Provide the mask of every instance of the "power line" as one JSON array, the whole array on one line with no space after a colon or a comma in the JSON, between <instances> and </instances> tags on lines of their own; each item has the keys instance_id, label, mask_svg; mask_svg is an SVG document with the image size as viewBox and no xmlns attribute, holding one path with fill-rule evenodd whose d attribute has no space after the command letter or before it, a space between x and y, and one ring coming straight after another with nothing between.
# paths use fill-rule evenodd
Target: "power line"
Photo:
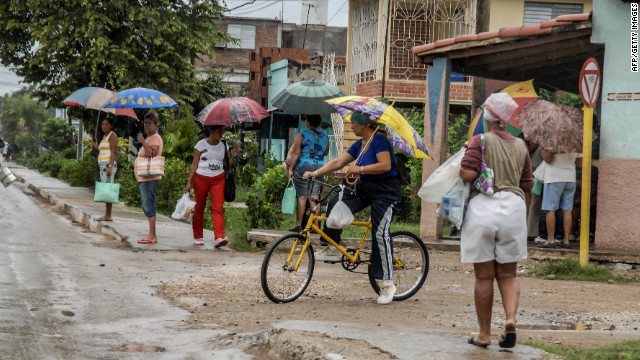
<instances>
[{"instance_id":1,"label":"power line","mask_svg":"<svg viewBox=\"0 0 640 360\"><path fill-rule=\"evenodd\" d=\"M337 16L337 15L348 2L348 0L345 0L341 6L327 22L327 24L332 21L334 17Z\"/></svg>"},{"instance_id":2,"label":"power line","mask_svg":"<svg viewBox=\"0 0 640 360\"><path fill-rule=\"evenodd\" d=\"M266 8L277 4L278 0L269 0L273 2L270 4L268 4L260 8L251 10L249 11L233 14L236 15L242 15L247 14L264 9Z\"/></svg>"}]
</instances>

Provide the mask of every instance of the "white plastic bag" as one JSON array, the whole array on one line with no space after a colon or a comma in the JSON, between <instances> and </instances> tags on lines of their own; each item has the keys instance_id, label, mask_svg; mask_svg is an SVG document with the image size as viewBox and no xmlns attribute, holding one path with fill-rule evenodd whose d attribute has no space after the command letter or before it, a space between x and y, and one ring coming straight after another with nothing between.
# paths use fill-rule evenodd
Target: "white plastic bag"
<instances>
[{"instance_id":1,"label":"white plastic bag","mask_svg":"<svg viewBox=\"0 0 640 360\"><path fill-rule=\"evenodd\" d=\"M441 199L441 203L437 211L438 216L451 222L457 229L461 229L461 227L468 202L470 193L470 186L463 181L459 176L457 181L453 184Z\"/></svg>"},{"instance_id":2,"label":"white plastic bag","mask_svg":"<svg viewBox=\"0 0 640 360\"><path fill-rule=\"evenodd\" d=\"M447 191L459 178L459 173L461 166L461 161L467 149L463 147L460 151L453 155L432 173L419 190L418 195L425 201L435 203L439 203Z\"/></svg>"},{"instance_id":3,"label":"white plastic bag","mask_svg":"<svg viewBox=\"0 0 640 360\"><path fill-rule=\"evenodd\" d=\"M353 214L349 208L342 200L344 189L342 186L342 190L339 195L339 200L332 209L326 222L327 227L334 229L343 229L350 225L354 218Z\"/></svg>"},{"instance_id":4,"label":"white plastic bag","mask_svg":"<svg viewBox=\"0 0 640 360\"><path fill-rule=\"evenodd\" d=\"M188 193L185 193L177 202L175 210L172 215L173 219L190 223L192 216L196 203L195 201L191 200Z\"/></svg>"},{"instance_id":5,"label":"white plastic bag","mask_svg":"<svg viewBox=\"0 0 640 360\"><path fill-rule=\"evenodd\" d=\"M539 180L540 182L544 183L544 178L546 171L547 164L544 160L537 168L533 173L533 177Z\"/></svg>"}]
</instances>

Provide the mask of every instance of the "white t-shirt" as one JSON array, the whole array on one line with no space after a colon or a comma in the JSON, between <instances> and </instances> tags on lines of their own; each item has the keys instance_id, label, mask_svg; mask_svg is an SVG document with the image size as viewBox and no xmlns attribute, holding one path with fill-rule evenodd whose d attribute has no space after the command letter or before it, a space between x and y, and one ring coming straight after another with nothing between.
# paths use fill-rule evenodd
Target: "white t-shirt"
<instances>
[{"instance_id":1,"label":"white t-shirt","mask_svg":"<svg viewBox=\"0 0 640 360\"><path fill-rule=\"evenodd\" d=\"M195 147L200 153L200 159L196 173L203 176L214 177L224 173L223 165L224 155L226 150L223 142L221 141L215 146L210 145L204 138L197 143Z\"/></svg>"},{"instance_id":2,"label":"white t-shirt","mask_svg":"<svg viewBox=\"0 0 640 360\"><path fill-rule=\"evenodd\" d=\"M544 175L544 183L565 182L576 182L576 173L575 160L583 155L579 153L564 153L562 154L554 154L554 158L551 163L547 163Z\"/></svg>"}]
</instances>

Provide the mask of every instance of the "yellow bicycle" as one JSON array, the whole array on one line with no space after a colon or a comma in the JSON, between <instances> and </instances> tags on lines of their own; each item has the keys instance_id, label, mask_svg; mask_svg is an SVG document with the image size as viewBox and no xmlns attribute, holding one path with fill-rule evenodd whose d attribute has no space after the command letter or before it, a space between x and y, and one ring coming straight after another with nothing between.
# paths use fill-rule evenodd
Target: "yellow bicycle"
<instances>
[{"instance_id":1,"label":"yellow bicycle","mask_svg":"<svg viewBox=\"0 0 640 360\"><path fill-rule=\"evenodd\" d=\"M261 285L266 296L275 303L285 303L294 301L304 293L312 278L315 262L313 248L311 244L311 231L313 230L343 255L340 261L324 261L330 263L340 263L345 270L354 271L361 264L368 265L367 273L372 287L376 293L380 293L380 280L374 278L370 261L368 256L371 252L363 248L367 234L371 231L371 218L368 222L354 221L350 225L364 227L364 232L356 248L346 248L339 245L325 234L314 222L318 221L323 222L328 218L315 215L315 209L311 209L306 226L300 233L284 235L271 245L264 258L261 269ZM393 301L399 301L407 299L414 295L422 286L428 274L429 258L427 248L419 237L409 231L396 231L391 233L394 266L393 281L397 289ZM341 187L334 186L317 203L317 207ZM345 187L345 191L354 191L353 187ZM321 183L327 186L332 185Z\"/></svg>"}]
</instances>

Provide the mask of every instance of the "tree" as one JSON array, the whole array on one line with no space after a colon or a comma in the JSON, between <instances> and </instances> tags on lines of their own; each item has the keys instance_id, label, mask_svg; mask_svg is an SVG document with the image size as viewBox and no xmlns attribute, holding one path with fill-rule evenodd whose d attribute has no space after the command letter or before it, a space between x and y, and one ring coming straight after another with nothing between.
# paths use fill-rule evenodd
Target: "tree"
<instances>
[{"instance_id":1,"label":"tree","mask_svg":"<svg viewBox=\"0 0 640 360\"><path fill-rule=\"evenodd\" d=\"M50 150L57 151L61 151L71 146L72 146L72 140L75 129L70 125L64 119L50 118L43 124L42 141L44 147Z\"/></svg>"},{"instance_id":2,"label":"tree","mask_svg":"<svg viewBox=\"0 0 640 360\"><path fill-rule=\"evenodd\" d=\"M40 141L40 134L43 124L49 115L45 107L29 94L19 95L5 98L1 118L3 139L10 143L11 149L17 158L37 154Z\"/></svg>"},{"instance_id":3,"label":"tree","mask_svg":"<svg viewBox=\"0 0 640 360\"><path fill-rule=\"evenodd\" d=\"M144 0L140 1L122 0L3 0L0 5L0 58L4 64L14 67L17 74L25 78L26 83L38 84L38 97L58 106L67 95L84 86L99 86L118 90L138 86L153 88L166 93L181 104L183 115L190 113L193 108L203 107L215 97L212 91L227 91L219 86L219 77L199 78L193 63L198 56L212 56L215 44L230 42L228 35L218 29L216 23L223 15L224 8L215 1L207 0Z\"/></svg>"}]
</instances>

